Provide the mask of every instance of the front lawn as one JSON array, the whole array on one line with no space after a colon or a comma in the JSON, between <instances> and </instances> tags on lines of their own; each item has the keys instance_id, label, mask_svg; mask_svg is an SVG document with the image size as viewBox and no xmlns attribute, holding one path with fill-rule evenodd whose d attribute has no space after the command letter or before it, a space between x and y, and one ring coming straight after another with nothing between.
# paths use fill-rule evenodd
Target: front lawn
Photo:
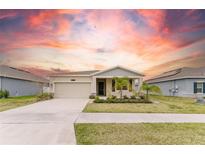
<instances>
[{"instance_id":1,"label":"front lawn","mask_svg":"<svg viewBox=\"0 0 205 154\"><path fill-rule=\"evenodd\" d=\"M75 124L75 130L76 134L77 144L109 144L114 145L119 144L123 145L124 144L128 145L135 144L139 145L143 144L148 145L161 145L166 144L164 145L177 144L205 144L205 124L193 123L165 123L140 123L138 124Z\"/></svg>"},{"instance_id":2,"label":"front lawn","mask_svg":"<svg viewBox=\"0 0 205 154\"><path fill-rule=\"evenodd\" d=\"M197 104L195 100L191 98L178 97L164 96L151 96L151 100L153 100L158 102L160 103L145 104L147 103L91 103L87 104L83 111L84 112L111 112L138 113L205 113L205 105Z\"/></svg>"},{"instance_id":3,"label":"front lawn","mask_svg":"<svg viewBox=\"0 0 205 154\"><path fill-rule=\"evenodd\" d=\"M13 97L2 99L0 99L0 112L3 111L14 108L18 107L23 106L34 103L38 101L37 96L22 96L18 97Z\"/></svg>"}]
</instances>

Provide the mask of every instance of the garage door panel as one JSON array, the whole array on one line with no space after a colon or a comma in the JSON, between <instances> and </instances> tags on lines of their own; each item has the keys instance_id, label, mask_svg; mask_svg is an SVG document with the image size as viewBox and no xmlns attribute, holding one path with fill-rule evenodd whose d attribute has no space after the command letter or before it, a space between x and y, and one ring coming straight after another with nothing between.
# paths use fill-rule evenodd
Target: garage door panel
<instances>
[{"instance_id":1,"label":"garage door panel","mask_svg":"<svg viewBox=\"0 0 205 154\"><path fill-rule=\"evenodd\" d=\"M55 92L54 94L56 98L88 98L90 94L91 90L91 84L89 83L55 83Z\"/></svg>"}]
</instances>

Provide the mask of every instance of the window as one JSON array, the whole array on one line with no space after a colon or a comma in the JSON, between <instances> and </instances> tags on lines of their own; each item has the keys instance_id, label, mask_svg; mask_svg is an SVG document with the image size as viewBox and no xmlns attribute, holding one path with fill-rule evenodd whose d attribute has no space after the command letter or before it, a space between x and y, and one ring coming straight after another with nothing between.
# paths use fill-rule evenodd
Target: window
<instances>
[{"instance_id":1,"label":"window","mask_svg":"<svg viewBox=\"0 0 205 154\"><path fill-rule=\"evenodd\" d=\"M197 84L196 82L196 93L203 93L203 83L202 82L198 82Z\"/></svg>"},{"instance_id":2,"label":"window","mask_svg":"<svg viewBox=\"0 0 205 154\"><path fill-rule=\"evenodd\" d=\"M132 89L132 79L129 79L129 90L131 93Z\"/></svg>"},{"instance_id":3,"label":"window","mask_svg":"<svg viewBox=\"0 0 205 154\"><path fill-rule=\"evenodd\" d=\"M112 92L115 92L115 80L113 78L112 83Z\"/></svg>"}]
</instances>

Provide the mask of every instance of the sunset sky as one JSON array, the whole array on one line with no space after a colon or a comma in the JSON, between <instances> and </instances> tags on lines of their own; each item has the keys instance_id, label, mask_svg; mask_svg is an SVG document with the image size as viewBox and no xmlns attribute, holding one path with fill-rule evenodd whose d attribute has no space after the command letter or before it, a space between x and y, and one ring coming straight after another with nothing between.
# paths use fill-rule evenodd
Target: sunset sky
<instances>
[{"instance_id":1,"label":"sunset sky","mask_svg":"<svg viewBox=\"0 0 205 154\"><path fill-rule=\"evenodd\" d=\"M191 67L200 67L205 66L205 10L0 10L0 64L3 64L27 70L42 76L52 73L71 71L77 71L97 69L104 69L117 65L121 65L141 72L150 77L164 71L186 66Z\"/></svg>"}]
</instances>

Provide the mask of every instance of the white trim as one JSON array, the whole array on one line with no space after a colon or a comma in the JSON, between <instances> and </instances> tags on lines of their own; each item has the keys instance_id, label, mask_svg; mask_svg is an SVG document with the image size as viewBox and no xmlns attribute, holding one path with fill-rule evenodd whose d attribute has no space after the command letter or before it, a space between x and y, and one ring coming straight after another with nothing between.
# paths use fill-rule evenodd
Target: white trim
<instances>
[{"instance_id":1,"label":"white trim","mask_svg":"<svg viewBox=\"0 0 205 154\"><path fill-rule=\"evenodd\" d=\"M140 76L95 76L93 77L100 78L110 78L119 77L120 78L125 77L133 79L143 78Z\"/></svg>"},{"instance_id":2,"label":"white trim","mask_svg":"<svg viewBox=\"0 0 205 154\"><path fill-rule=\"evenodd\" d=\"M99 74L112 70L117 69L117 68L125 70L139 75L141 76L145 76L144 75L134 70L129 69L121 66L114 66L116 67L112 67L108 69L97 72L96 72L90 75L96 76L95 75Z\"/></svg>"},{"instance_id":3,"label":"white trim","mask_svg":"<svg viewBox=\"0 0 205 154\"><path fill-rule=\"evenodd\" d=\"M91 81L53 81L54 85L56 83L91 83Z\"/></svg>"},{"instance_id":4,"label":"white trim","mask_svg":"<svg viewBox=\"0 0 205 154\"><path fill-rule=\"evenodd\" d=\"M66 74L68 75L64 74L66 75L62 75L58 74L60 75L52 75L48 77L70 77L68 76L75 77L90 77L90 75L70 75Z\"/></svg>"}]
</instances>

